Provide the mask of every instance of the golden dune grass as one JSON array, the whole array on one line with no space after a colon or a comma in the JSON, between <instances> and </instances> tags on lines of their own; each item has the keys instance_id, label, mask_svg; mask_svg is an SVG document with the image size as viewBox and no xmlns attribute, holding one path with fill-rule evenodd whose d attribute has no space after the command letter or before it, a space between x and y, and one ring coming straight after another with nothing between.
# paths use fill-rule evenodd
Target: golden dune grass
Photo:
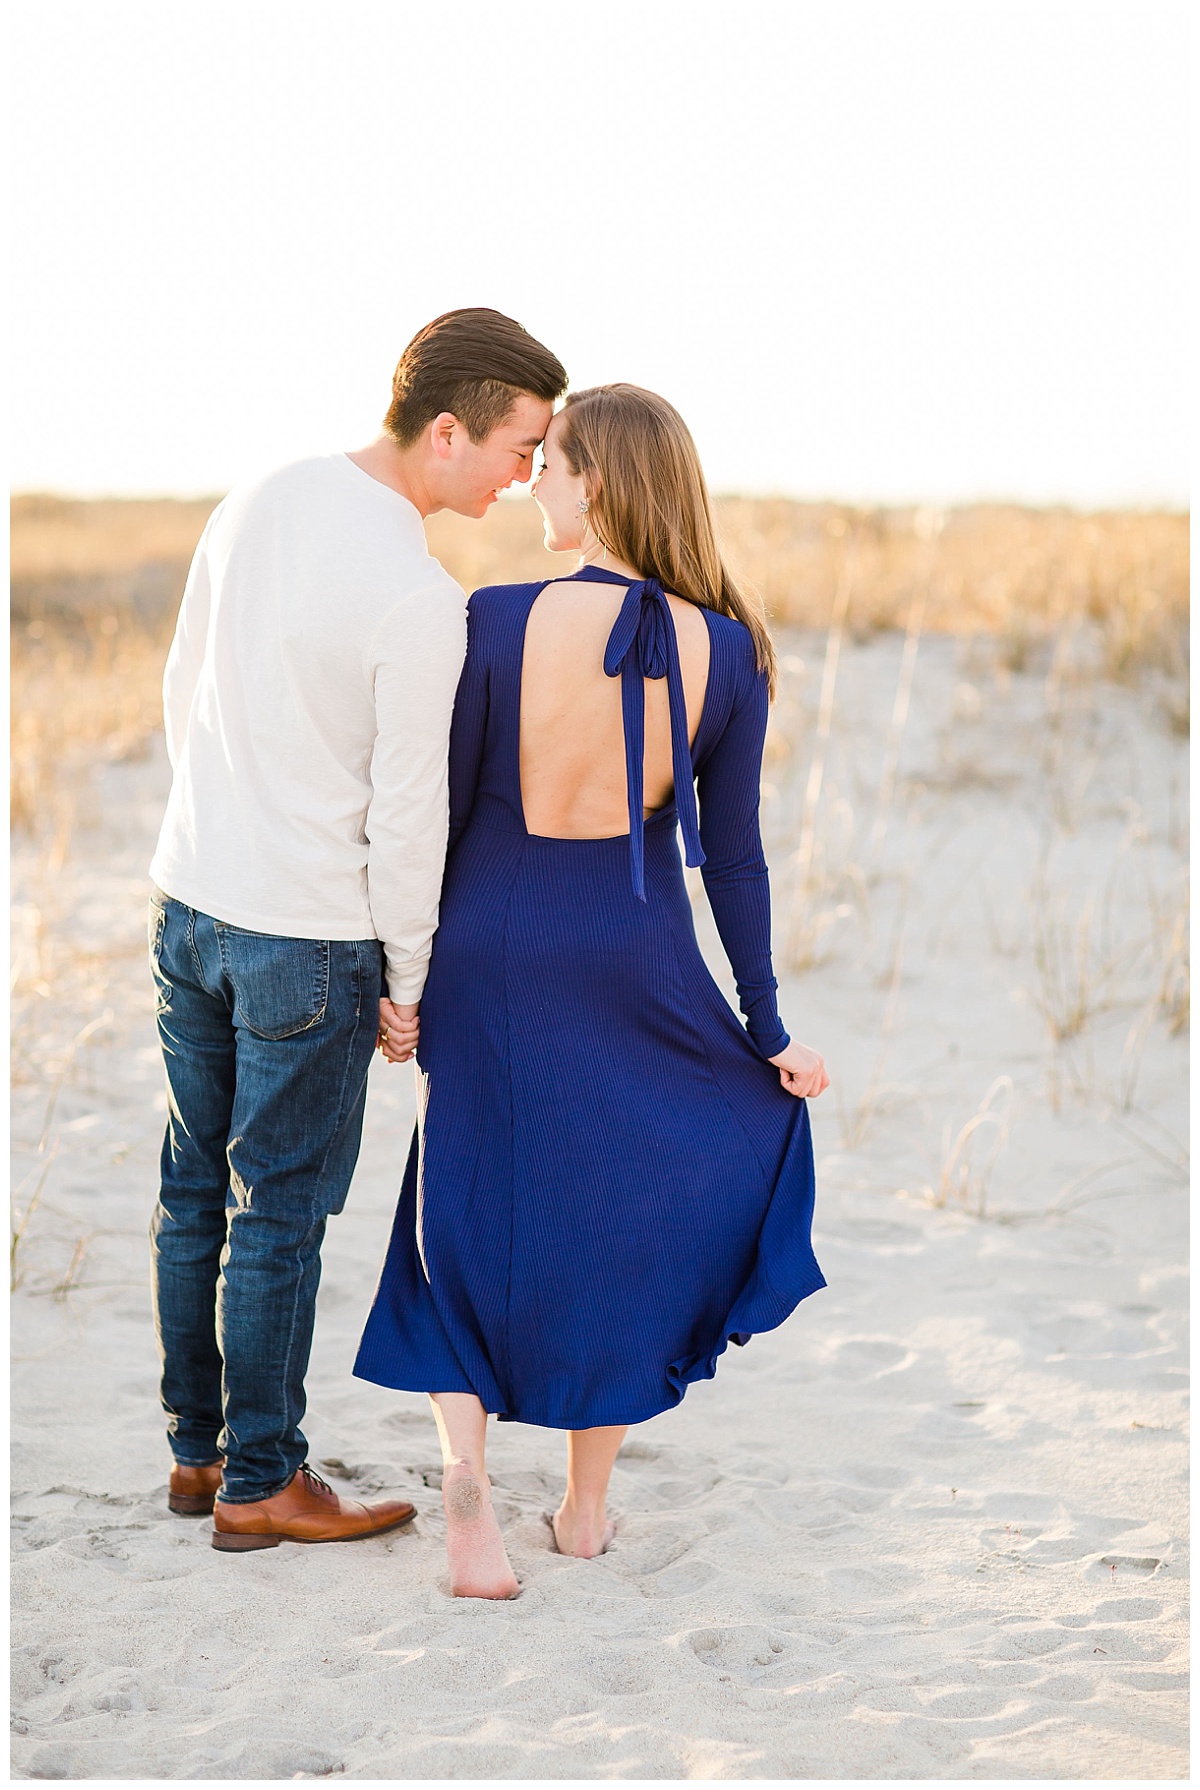
<instances>
[{"instance_id":1,"label":"golden dune grass","mask_svg":"<svg viewBox=\"0 0 1200 1790\"><path fill-rule=\"evenodd\" d=\"M1040 642L1069 630L1087 630L1097 646L1097 671L1124 680L1149 667L1169 674L1180 690L1187 656L1188 518L1165 513L1079 513L984 505L951 511L859 509L778 499L729 497L717 502L719 529L731 567L762 597L776 624L827 627L836 607L851 634L910 625L917 606L924 631L996 637L1003 662L1019 670ZM160 724L159 679L190 555L216 499L76 500L31 494L12 503L12 816L15 826L39 830L69 825L70 793L92 760L136 752ZM486 583L548 577L572 562L543 550L539 515L530 500L499 503L480 524L445 513L428 521L430 546L468 591ZM1172 711L1177 726L1187 725L1181 696Z\"/></svg>"}]
</instances>

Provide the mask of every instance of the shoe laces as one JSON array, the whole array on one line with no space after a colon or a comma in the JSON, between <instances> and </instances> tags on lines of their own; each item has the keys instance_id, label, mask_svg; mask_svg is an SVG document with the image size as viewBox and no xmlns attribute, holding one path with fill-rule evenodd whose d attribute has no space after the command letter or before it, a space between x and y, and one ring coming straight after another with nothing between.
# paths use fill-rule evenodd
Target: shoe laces
<instances>
[{"instance_id":1,"label":"shoe laces","mask_svg":"<svg viewBox=\"0 0 1200 1790\"><path fill-rule=\"evenodd\" d=\"M299 1470L305 1477L313 1489L334 1495L333 1488L306 1462L301 1465Z\"/></svg>"}]
</instances>

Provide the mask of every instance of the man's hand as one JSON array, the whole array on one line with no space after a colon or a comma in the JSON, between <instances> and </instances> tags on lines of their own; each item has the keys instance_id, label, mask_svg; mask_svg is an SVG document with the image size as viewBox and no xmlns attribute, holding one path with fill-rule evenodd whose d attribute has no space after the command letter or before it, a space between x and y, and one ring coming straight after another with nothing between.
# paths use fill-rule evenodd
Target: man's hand
<instances>
[{"instance_id":1,"label":"man's hand","mask_svg":"<svg viewBox=\"0 0 1200 1790\"><path fill-rule=\"evenodd\" d=\"M418 1004L398 1005L386 998L381 998L379 1004L379 1024L378 1047L390 1063L403 1063L411 1059L417 1047L419 1039Z\"/></svg>"}]
</instances>

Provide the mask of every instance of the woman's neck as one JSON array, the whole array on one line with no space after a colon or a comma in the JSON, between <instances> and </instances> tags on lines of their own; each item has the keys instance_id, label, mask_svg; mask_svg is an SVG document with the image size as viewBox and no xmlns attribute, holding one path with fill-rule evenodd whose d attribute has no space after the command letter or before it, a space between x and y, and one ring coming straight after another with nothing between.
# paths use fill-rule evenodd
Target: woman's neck
<instances>
[{"instance_id":1,"label":"woman's neck","mask_svg":"<svg viewBox=\"0 0 1200 1790\"><path fill-rule=\"evenodd\" d=\"M581 570L588 566L609 570L619 575L628 577L632 580L637 580L644 576L641 572L613 555L598 542L594 542L581 550L577 570Z\"/></svg>"}]
</instances>

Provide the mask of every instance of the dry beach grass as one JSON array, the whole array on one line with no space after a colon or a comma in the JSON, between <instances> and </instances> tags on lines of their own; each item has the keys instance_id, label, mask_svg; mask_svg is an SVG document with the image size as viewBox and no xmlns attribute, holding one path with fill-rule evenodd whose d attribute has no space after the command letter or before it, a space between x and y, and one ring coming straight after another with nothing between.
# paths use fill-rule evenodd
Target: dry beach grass
<instances>
[{"instance_id":1,"label":"dry beach grass","mask_svg":"<svg viewBox=\"0 0 1200 1790\"><path fill-rule=\"evenodd\" d=\"M994 638L1003 664L1017 671L1050 642L1091 635L1098 674L1125 681L1149 669L1163 676L1172 724L1187 727L1188 532L1186 518L1175 514L1079 514L987 506L959 511L868 511L771 499L726 498L718 502L722 536L732 564L762 596L776 625L838 628L857 638L892 628ZM96 754L119 757L140 748L158 726L161 664L190 555L216 499L76 501L32 494L12 502L13 727L12 816L19 827L63 826L61 801ZM429 521L430 545L467 590L501 579L545 577L560 562L542 548L534 506L520 501L496 506L481 525L447 514Z\"/></svg>"},{"instance_id":2,"label":"dry beach grass","mask_svg":"<svg viewBox=\"0 0 1200 1790\"><path fill-rule=\"evenodd\" d=\"M346 1214L330 1229L308 1424L314 1457L354 1488L407 1488L421 1511L414 1534L344 1550L289 1550L232 1564L209 1549L204 1528L167 1517L143 1243L164 1101L141 938L146 864L165 789L157 684L183 572L208 504L73 504L33 497L13 507L14 1220L17 1776L1171 1778L1186 1774L1184 1412L1187 1022L1187 550L1184 518L1007 510L872 512L744 498L720 506L729 554L772 605L783 664L763 780L784 1015L828 1056L834 1087L812 1110L821 1189L816 1244L831 1287L626 1444L614 1480L622 1526L610 1556L585 1566L548 1553L540 1511L557 1496L561 1449L550 1433L506 1428L495 1440L496 1492L525 1594L510 1610L452 1603L442 1587L436 1445L420 1400L353 1382L347 1367L381 1254L413 1110L408 1080L375 1066L364 1156ZM479 527L435 517L430 542L464 584L547 573L531 505L502 505ZM696 919L715 975L729 986L699 890Z\"/></svg>"}]
</instances>

